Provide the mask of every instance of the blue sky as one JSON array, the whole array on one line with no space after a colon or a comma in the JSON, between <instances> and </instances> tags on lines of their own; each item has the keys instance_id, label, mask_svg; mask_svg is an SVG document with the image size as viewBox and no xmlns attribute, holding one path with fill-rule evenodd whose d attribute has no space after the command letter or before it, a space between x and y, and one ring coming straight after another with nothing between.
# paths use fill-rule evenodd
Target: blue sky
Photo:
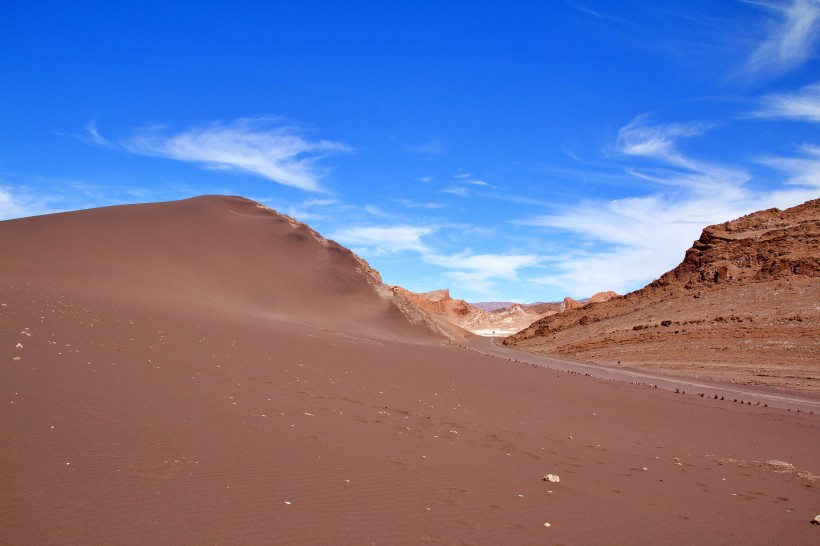
<instances>
[{"instance_id":1,"label":"blue sky","mask_svg":"<svg viewBox=\"0 0 820 546\"><path fill-rule=\"evenodd\" d=\"M239 194L293 216L359 253L381 272L386 282L421 292L449 286L454 296L471 300L550 301L612 289L622 293L640 287L676 265L703 227L764 208L791 206L820 196L820 0L750 1L402 1L198 2L27 2L8 0L0 3L0 219L106 205L176 199L210 193Z\"/></svg>"}]
</instances>

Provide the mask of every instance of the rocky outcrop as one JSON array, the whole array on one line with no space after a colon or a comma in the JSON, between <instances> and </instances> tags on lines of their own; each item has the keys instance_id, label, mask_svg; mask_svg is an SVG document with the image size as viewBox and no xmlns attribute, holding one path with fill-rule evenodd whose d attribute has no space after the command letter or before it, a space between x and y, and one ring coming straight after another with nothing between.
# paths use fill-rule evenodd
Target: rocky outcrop
<instances>
[{"instance_id":1,"label":"rocky outcrop","mask_svg":"<svg viewBox=\"0 0 820 546\"><path fill-rule=\"evenodd\" d=\"M687 252L682 264L656 281L659 287L682 285L688 289L722 287L732 283L757 282L792 276L820 277L820 244L818 240L818 218L820 214L820 199L783 211L772 209L757 212L723 224L707 227L699 238Z\"/></svg>"},{"instance_id":2,"label":"rocky outcrop","mask_svg":"<svg viewBox=\"0 0 820 546\"><path fill-rule=\"evenodd\" d=\"M442 289L424 293L415 293L394 285L393 291L411 302L416 307L427 313L440 325L449 324L474 333L485 335L509 335L529 326L532 322L548 314L556 312L555 304L540 304L549 306L544 310L535 310L529 306L514 304L508 307L491 311L486 311L460 299L453 299L448 289Z\"/></svg>"},{"instance_id":3,"label":"rocky outcrop","mask_svg":"<svg viewBox=\"0 0 820 546\"><path fill-rule=\"evenodd\" d=\"M820 309L815 305L820 299L820 203L819 199L783 211L776 209L763 210L722 224L707 227L686 253L681 264L640 290L593 304L594 296L587 305L540 319L524 330L506 339L505 344L532 351L569 356L607 364L628 363L632 366L681 371L707 363L740 370L758 368L753 383L785 388L786 380L756 379L763 377L784 378L790 374L803 390L807 381L818 383L813 389L820 391L820 351L813 340L820 325Z\"/></svg>"},{"instance_id":4,"label":"rocky outcrop","mask_svg":"<svg viewBox=\"0 0 820 546\"><path fill-rule=\"evenodd\" d=\"M612 291L605 291L603 292L599 292L595 294L588 299L586 303L588 304L605 302L620 296L616 292Z\"/></svg>"},{"instance_id":5,"label":"rocky outcrop","mask_svg":"<svg viewBox=\"0 0 820 546\"><path fill-rule=\"evenodd\" d=\"M581 308L585 304L581 302L569 297L564 297L562 304L562 311Z\"/></svg>"}]
</instances>

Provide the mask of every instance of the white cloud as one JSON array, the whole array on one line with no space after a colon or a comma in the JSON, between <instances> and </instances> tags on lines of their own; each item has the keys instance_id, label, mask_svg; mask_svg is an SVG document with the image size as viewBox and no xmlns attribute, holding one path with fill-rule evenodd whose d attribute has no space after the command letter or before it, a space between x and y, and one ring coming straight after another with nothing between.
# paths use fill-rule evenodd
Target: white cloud
<instances>
[{"instance_id":1,"label":"white cloud","mask_svg":"<svg viewBox=\"0 0 820 546\"><path fill-rule=\"evenodd\" d=\"M421 203L413 201L408 199L399 198L397 199L393 199L393 201L407 208L437 209L444 208L443 204L431 202Z\"/></svg>"},{"instance_id":2,"label":"white cloud","mask_svg":"<svg viewBox=\"0 0 820 546\"><path fill-rule=\"evenodd\" d=\"M784 2L755 1L750 3L768 8L775 16L768 29L766 36L746 60L746 68L754 77L763 74L778 74L798 66L810 58L815 44L820 36L820 2L816 0L793 0Z\"/></svg>"},{"instance_id":3,"label":"white cloud","mask_svg":"<svg viewBox=\"0 0 820 546\"><path fill-rule=\"evenodd\" d=\"M621 154L646 157L662 160L680 166L689 168L689 162L677 151L676 142L680 137L693 137L703 134L711 127L706 124L697 122L648 125L649 115L640 115L618 131L617 149Z\"/></svg>"},{"instance_id":4,"label":"white cloud","mask_svg":"<svg viewBox=\"0 0 820 546\"><path fill-rule=\"evenodd\" d=\"M5 185L0 186L0 220L5 220L53 213L62 211L63 209L53 207L51 203L56 200L49 197L32 193L24 188Z\"/></svg>"},{"instance_id":5,"label":"white cloud","mask_svg":"<svg viewBox=\"0 0 820 546\"><path fill-rule=\"evenodd\" d=\"M274 197L259 195L247 195L248 198L263 204L266 206L303 222L315 222L337 217L345 213L346 209L352 208L352 206L347 205L335 199L325 198L319 198L311 196L296 202L281 200ZM235 193L230 191L221 191L220 194L230 194Z\"/></svg>"},{"instance_id":6,"label":"white cloud","mask_svg":"<svg viewBox=\"0 0 820 546\"><path fill-rule=\"evenodd\" d=\"M568 290L574 297L585 297L601 290L630 291L680 264L685 252L706 226L730 220L754 211L774 206L786 208L816 197L820 191L820 147L805 146L802 155L795 157L768 157L759 161L789 174L786 189L752 191L745 186L751 177L742 169L708 163L682 154L676 149L676 138L699 135L703 127L696 124L649 126L634 121L619 132L619 148L629 155L648 156L665 165L649 170L628 170L631 175L658 184L657 188L644 196L595 201L567 207L558 212L527 219L522 224L546 227L567 233L564 253L551 260L552 273L534 281Z\"/></svg>"},{"instance_id":7,"label":"white cloud","mask_svg":"<svg viewBox=\"0 0 820 546\"><path fill-rule=\"evenodd\" d=\"M791 188L782 189L775 192L779 203L782 199L791 204L795 199L807 200L817 198L820 193L820 146L805 145L801 151L801 155L789 157L769 157L761 159L761 163L777 169L788 174L789 178L786 182Z\"/></svg>"},{"instance_id":8,"label":"white cloud","mask_svg":"<svg viewBox=\"0 0 820 546\"><path fill-rule=\"evenodd\" d=\"M373 205L365 205L363 208L364 211L373 216L382 217L387 217L388 215L384 212L377 206Z\"/></svg>"},{"instance_id":9,"label":"white cloud","mask_svg":"<svg viewBox=\"0 0 820 546\"><path fill-rule=\"evenodd\" d=\"M215 123L206 127L194 128L175 134L167 134L164 127L159 126L144 130L124 141L121 145L134 153L159 156L187 162L199 163L209 168L232 170L250 173L281 184L311 191L320 191L319 179L323 176L315 164L317 160L332 154L352 151L346 145L328 140L309 141L300 136L295 127L278 124L274 118L242 118L226 124ZM92 125L88 132L93 138L98 135Z\"/></svg>"},{"instance_id":10,"label":"white cloud","mask_svg":"<svg viewBox=\"0 0 820 546\"><path fill-rule=\"evenodd\" d=\"M468 180L465 180L465 183L472 185L486 187L490 187L492 186L488 183L482 180L476 179L472 179Z\"/></svg>"},{"instance_id":11,"label":"white cloud","mask_svg":"<svg viewBox=\"0 0 820 546\"><path fill-rule=\"evenodd\" d=\"M762 107L751 115L756 117L780 119L789 119L810 122L820 122L820 82L803 87L800 91L793 93L781 93L765 95L761 100Z\"/></svg>"},{"instance_id":12,"label":"white cloud","mask_svg":"<svg viewBox=\"0 0 820 546\"><path fill-rule=\"evenodd\" d=\"M693 194L677 199L655 194L650 196L588 203L553 215L545 215L528 221L529 224L559 229L573 234L571 241L574 245L566 244L565 254L557 256L552 264L556 272L540 278L538 282L563 288L575 297L587 297L602 290L614 290L620 293L634 289L646 283L649 277L656 277L680 264L685 251L699 235L705 226L735 218L761 208L760 201L742 194L731 200L714 199L704 194ZM587 244L595 245L596 251L584 249Z\"/></svg>"},{"instance_id":13,"label":"white cloud","mask_svg":"<svg viewBox=\"0 0 820 546\"><path fill-rule=\"evenodd\" d=\"M580 4L569 2L573 7L582 13L592 16L599 19L604 17L602 14L592 9Z\"/></svg>"},{"instance_id":14,"label":"white cloud","mask_svg":"<svg viewBox=\"0 0 820 546\"><path fill-rule=\"evenodd\" d=\"M621 21L621 19L608 14L593 9L579 3L569 2L569 6L570 5L580 12L584 14L588 15L597 19L608 19L616 21Z\"/></svg>"},{"instance_id":15,"label":"white cloud","mask_svg":"<svg viewBox=\"0 0 820 546\"><path fill-rule=\"evenodd\" d=\"M447 193L463 197L468 196L468 189L461 186L450 186L442 190L443 193Z\"/></svg>"},{"instance_id":16,"label":"white cloud","mask_svg":"<svg viewBox=\"0 0 820 546\"><path fill-rule=\"evenodd\" d=\"M88 134L81 139L90 144L106 147L114 147L114 144L101 136L97 129L95 121L90 121L84 126Z\"/></svg>"},{"instance_id":17,"label":"white cloud","mask_svg":"<svg viewBox=\"0 0 820 546\"><path fill-rule=\"evenodd\" d=\"M443 255L430 253L422 256L422 260L430 264L453 270L445 274L449 278L455 283L452 288L486 294L491 294L497 280L501 280L513 282L518 280L519 270L536 266L543 261L542 257L532 254L472 254L469 250L461 253L450 255Z\"/></svg>"},{"instance_id":18,"label":"white cloud","mask_svg":"<svg viewBox=\"0 0 820 546\"><path fill-rule=\"evenodd\" d=\"M353 248L358 252L378 255L385 254L391 254L406 251L412 251L423 253L429 251L421 238L434 232L435 228L403 225L396 226L363 226L353 227L334 232L329 237Z\"/></svg>"},{"instance_id":19,"label":"white cloud","mask_svg":"<svg viewBox=\"0 0 820 546\"><path fill-rule=\"evenodd\" d=\"M412 152L430 155L439 155L446 152L446 147L440 139L436 138L432 138L431 140L420 145L409 145L405 146L405 150Z\"/></svg>"},{"instance_id":20,"label":"white cloud","mask_svg":"<svg viewBox=\"0 0 820 546\"><path fill-rule=\"evenodd\" d=\"M518 269L534 266L541 262L542 258L536 255L528 254L517 255L513 254L472 254L469 250L461 253L450 255L443 255L429 254L422 257L425 262L450 269L462 269L481 273L494 277L513 281L517 280Z\"/></svg>"},{"instance_id":21,"label":"white cloud","mask_svg":"<svg viewBox=\"0 0 820 546\"><path fill-rule=\"evenodd\" d=\"M646 124L647 116L643 114L619 130L616 148L621 154L649 158L663 166L652 169L627 168L626 172L634 177L679 190L707 193L714 199L735 199L743 185L751 177L744 170L715 164L692 158L680 152L677 147L677 139L682 138L691 138L702 134L713 126L700 122L651 125Z\"/></svg>"},{"instance_id":22,"label":"white cloud","mask_svg":"<svg viewBox=\"0 0 820 546\"><path fill-rule=\"evenodd\" d=\"M329 236L359 253L374 256L392 254L408 251L417 253L422 261L444 269L444 276L452 282L449 286L455 290L486 294L491 293L498 281L514 282L518 280L520 270L538 265L543 261L542 257L532 254L474 254L469 250L454 254L443 254L433 249L423 238L441 229L437 227L425 227L406 225L355 226L340 230Z\"/></svg>"}]
</instances>

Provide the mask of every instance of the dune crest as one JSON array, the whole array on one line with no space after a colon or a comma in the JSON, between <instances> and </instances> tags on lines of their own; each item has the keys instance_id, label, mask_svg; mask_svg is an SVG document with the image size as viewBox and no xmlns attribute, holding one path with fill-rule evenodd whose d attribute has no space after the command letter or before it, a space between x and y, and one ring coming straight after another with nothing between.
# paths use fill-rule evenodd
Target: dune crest
<instances>
[{"instance_id":1,"label":"dune crest","mask_svg":"<svg viewBox=\"0 0 820 546\"><path fill-rule=\"evenodd\" d=\"M249 320L285 320L315 326L409 338L431 337L438 329L430 319L382 283L379 273L347 248L325 238L305 224L258 203L240 197L204 196L181 201L110 207L8 221L3 224L4 276L32 281L47 278L48 285L61 291L103 299L112 297L155 308L171 307L181 312L210 313L243 317Z\"/></svg>"}]
</instances>

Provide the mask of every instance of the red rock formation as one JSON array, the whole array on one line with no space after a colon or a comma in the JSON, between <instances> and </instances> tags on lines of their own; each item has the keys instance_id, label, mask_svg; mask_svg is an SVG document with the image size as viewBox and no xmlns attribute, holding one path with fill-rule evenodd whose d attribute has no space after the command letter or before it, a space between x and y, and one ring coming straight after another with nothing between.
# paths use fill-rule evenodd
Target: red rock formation
<instances>
[{"instance_id":1,"label":"red rock formation","mask_svg":"<svg viewBox=\"0 0 820 546\"><path fill-rule=\"evenodd\" d=\"M608 301L619 296L616 292L612 291L606 291L602 292L599 292L590 297L587 301L587 304L598 303Z\"/></svg>"},{"instance_id":2,"label":"red rock formation","mask_svg":"<svg viewBox=\"0 0 820 546\"><path fill-rule=\"evenodd\" d=\"M584 303L578 301L574 299L569 297L565 297L562 303L562 311L580 308L584 306Z\"/></svg>"},{"instance_id":3,"label":"red rock formation","mask_svg":"<svg viewBox=\"0 0 820 546\"><path fill-rule=\"evenodd\" d=\"M432 317L441 325L449 324L468 331L488 335L506 335L523 329L539 318L555 312L554 304L547 304L547 309L542 311L518 304L514 304L509 307L488 312L460 299L452 299L448 289L442 289L424 293L415 293L400 287L396 286L392 289L399 295L412 302L416 308L421 309Z\"/></svg>"},{"instance_id":4,"label":"red rock formation","mask_svg":"<svg viewBox=\"0 0 820 546\"><path fill-rule=\"evenodd\" d=\"M504 343L532 351L571 356L615 365L619 362L633 366L704 375L725 380L730 372L744 374L749 382L794 390L820 391L820 351L815 343L820 319L820 198L783 211L772 209L760 211L726 223L707 227L686 253L681 264L643 288L621 297L542 318Z\"/></svg>"}]
</instances>

